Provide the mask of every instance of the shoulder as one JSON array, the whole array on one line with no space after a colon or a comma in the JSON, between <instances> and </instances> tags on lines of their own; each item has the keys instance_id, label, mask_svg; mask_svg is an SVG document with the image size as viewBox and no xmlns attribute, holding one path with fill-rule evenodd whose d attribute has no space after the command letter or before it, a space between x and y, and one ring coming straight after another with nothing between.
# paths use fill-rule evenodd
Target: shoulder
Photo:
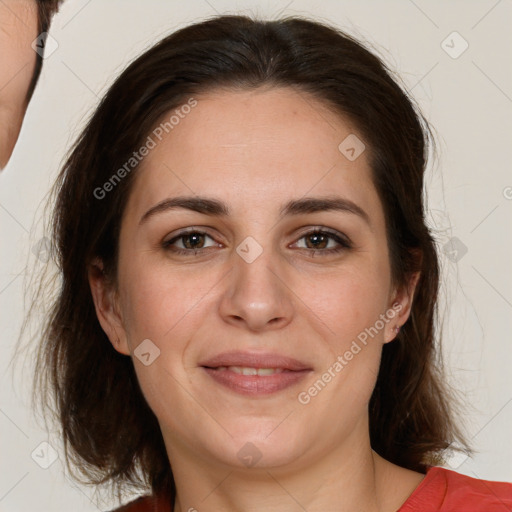
<instances>
[{"instance_id":1,"label":"shoulder","mask_svg":"<svg viewBox=\"0 0 512 512\"><path fill-rule=\"evenodd\" d=\"M485 480L461 474L454 471L441 468L433 468L442 475L446 482L447 488L447 494L445 500L456 504L460 502L468 505L477 504L482 507L482 510L492 512L496 506L496 510L512 509L512 483Z\"/></svg>"},{"instance_id":2,"label":"shoulder","mask_svg":"<svg viewBox=\"0 0 512 512\"><path fill-rule=\"evenodd\" d=\"M157 497L148 495L149 496L142 496L116 509L110 512L172 512L172 508L169 502L162 498Z\"/></svg>"},{"instance_id":3,"label":"shoulder","mask_svg":"<svg viewBox=\"0 0 512 512\"><path fill-rule=\"evenodd\" d=\"M426 476L398 512L406 512L410 510L429 512L453 512L463 510L467 512L501 512L512 509L512 483L485 480L464 475L438 466L429 468Z\"/></svg>"}]
</instances>

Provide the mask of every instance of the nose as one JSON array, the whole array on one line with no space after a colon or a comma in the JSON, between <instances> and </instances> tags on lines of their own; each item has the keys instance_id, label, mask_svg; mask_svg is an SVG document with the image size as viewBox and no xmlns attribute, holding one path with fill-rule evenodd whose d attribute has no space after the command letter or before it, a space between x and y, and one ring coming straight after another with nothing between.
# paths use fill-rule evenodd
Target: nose
<instances>
[{"instance_id":1,"label":"nose","mask_svg":"<svg viewBox=\"0 0 512 512\"><path fill-rule=\"evenodd\" d=\"M234 252L232 271L228 274L224 291L220 304L220 314L226 322L255 332L282 328L289 324L292 319L294 310L292 299L293 293L290 287L284 267L278 265L270 250L266 249L257 259L249 263Z\"/></svg>"}]
</instances>

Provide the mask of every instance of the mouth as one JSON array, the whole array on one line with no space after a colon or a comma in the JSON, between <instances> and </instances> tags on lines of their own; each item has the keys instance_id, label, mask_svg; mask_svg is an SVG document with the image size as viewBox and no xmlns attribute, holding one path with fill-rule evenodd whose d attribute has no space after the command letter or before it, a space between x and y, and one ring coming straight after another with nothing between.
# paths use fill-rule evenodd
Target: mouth
<instances>
[{"instance_id":1,"label":"mouth","mask_svg":"<svg viewBox=\"0 0 512 512\"><path fill-rule=\"evenodd\" d=\"M308 365L293 358L274 354L262 354L242 352L231 352L219 355L200 364L206 373L214 382L239 394L251 396L269 395L293 386L306 377L313 369Z\"/></svg>"},{"instance_id":2,"label":"mouth","mask_svg":"<svg viewBox=\"0 0 512 512\"><path fill-rule=\"evenodd\" d=\"M293 371L283 368L256 368L252 367L232 366L221 366L214 368L209 368L219 371L229 371L233 372L237 374L246 375L255 375L264 376L273 375L277 373L288 372Z\"/></svg>"}]
</instances>

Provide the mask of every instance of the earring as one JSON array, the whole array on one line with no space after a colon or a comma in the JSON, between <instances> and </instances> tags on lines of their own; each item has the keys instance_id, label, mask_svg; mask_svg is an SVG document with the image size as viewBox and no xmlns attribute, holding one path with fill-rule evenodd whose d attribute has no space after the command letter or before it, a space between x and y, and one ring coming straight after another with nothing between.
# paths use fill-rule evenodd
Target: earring
<instances>
[{"instance_id":1,"label":"earring","mask_svg":"<svg viewBox=\"0 0 512 512\"><path fill-rule=\"evenodd\" d=\"M397 325L396 327L395 325L395 330L396 334L398 334L400 330L401 326Z\"/></svg>"}]
</instances>

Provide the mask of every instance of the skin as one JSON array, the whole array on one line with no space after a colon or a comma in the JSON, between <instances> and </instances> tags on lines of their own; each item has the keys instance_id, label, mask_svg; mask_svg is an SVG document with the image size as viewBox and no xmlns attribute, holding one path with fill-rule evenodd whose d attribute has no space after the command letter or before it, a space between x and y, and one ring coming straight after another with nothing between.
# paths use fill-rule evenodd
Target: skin
<instances>
[{"instance_id":1,"label":"skin","mask_svg":"<svg viewBox=\"0 0 512 512\"><path fill-rule=\"evenodd\" d=\"M36 65L36 54L30 45L37 36L38 22L37 5L34 0L0 0L0 142L0 170L6 166L12 153L19 135L24 116L28 105L26 99L28 91Z\"/></svg>"},{"instance_id":2,"label":"skin","mask_svg":"<svg viewBox=\"0 0 512 512\"><path fill-rule=\"evenodd\" d=\"M352 125L311 97L286 87L245 91L218 91L196 97L198 104L143 161L122 220L117 287L110 288L92 266L89 275L98 318L116 350L132 357L140 386L161 427L177 487L176 511L219 511L396 511L425 476L399 467L381 458L370 448L367 405L375 384L383 345L395 339L395 325L403 325L408 318L418 275L412 276L407 286L399 290L392 285L382 205L371 180L366 152L351 162L337 148L350 133L358 134ZM266 397L244 397L216 384L198 364L206 358L233 349L284 354L308 363L313 370L302 383ZM309 389L363 331L396 303L400 303L401 310L308 405L298 403L297 393ZM279 218L280 205L292 199L333 195L349 198L368 213L370 225L354 213L326 211ZM182 209L164 211L139 225L139 220L148 209L166 198L194 194L223 200L232 212L224 219ZM303 236L317 226L345 233L354 247L328 256L320 251L338 246L333 240L313 254L311 239ZM210 235L195 243L204 250L181 257L161 245L192 225ZM150 339L160 350L160 356L147 367L132 353L144 339ZM249 235L264 249L256 260L248 264L235 249ZM263 456L254 467L246 467L236 454L248 441L254 444ZM184 248L191 238L177 240L172 247Z\"/></svg>"}]
</instances>

